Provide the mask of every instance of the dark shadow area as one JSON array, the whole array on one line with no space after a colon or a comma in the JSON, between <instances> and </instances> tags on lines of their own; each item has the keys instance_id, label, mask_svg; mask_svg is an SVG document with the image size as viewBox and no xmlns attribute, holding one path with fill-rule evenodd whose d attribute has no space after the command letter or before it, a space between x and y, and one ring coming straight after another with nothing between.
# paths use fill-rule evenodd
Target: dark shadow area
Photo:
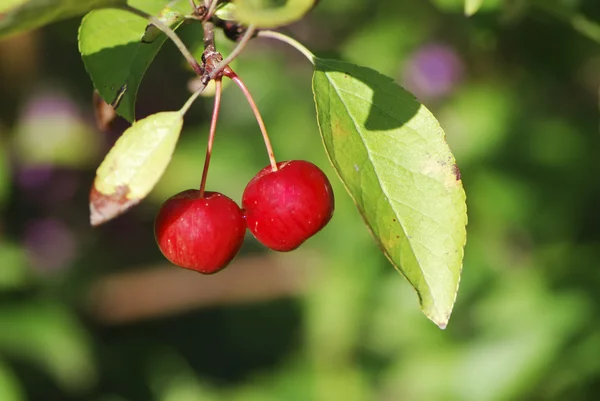
<instances>
[{"instance_id":1,"label":"dark shadow area","mask_svg":"<svg viewBox=\"0 0 600 401\"><path fill-rule=\"evenodd\" d=\"M131 42L127 44L103 49L95 53L83 56L83 61L88 72L96 81L96 87L106 102L114 106L119 113L136 115L131 105L135 105L138 89L147 70L167 38L163 35L151 43Z\"/></svg>"},{"instance_id":2,"label":"dark shadow area","mask_svg":"<svg viewBox=\"0 0 600 401\"><path fill-rule=\"evenodd\" d=\"M364 127L370 131L383 131L396 129L402 126L416 115L421 105L414 96L401 87L391 78L384 75L373 69L335 60L317 60L316 65L316 70L326 73L331 72L336 72L344 74L344 78L355 79L368 86L373 92L372 99L368 99L372 102L367 120L364 123Z\"/></svg>"},{"instance_id":3,"label":"dark shadow area","mask_svg":"<svg viewBox=\"0 0 600 401\"><path fill-rule=\"evenodd\" d=\"M163 351L170 353L174 352L183 358L196 376L209 378L215 383L227 387L251 378L249 372L270 371L286 361L300 345L303 321L301 304L295 299L282 299L264 303L202 309L167 318L116 327L95 327L93 332L97 333L97 341L100 346L97 350L101 368L100 386L104 389L129 396L131 401L144 401L151 398L146 385L151 371L155 371L152 364L160 364Z\"/></svg>"}]
</instances>

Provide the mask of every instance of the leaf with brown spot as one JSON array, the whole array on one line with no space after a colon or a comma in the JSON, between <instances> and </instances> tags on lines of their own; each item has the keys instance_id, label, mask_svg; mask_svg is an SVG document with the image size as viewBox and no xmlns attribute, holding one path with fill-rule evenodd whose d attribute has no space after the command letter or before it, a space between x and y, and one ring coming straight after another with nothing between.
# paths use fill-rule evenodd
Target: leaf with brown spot
<instances>
[{"instance_id":1,"label":"leaf with brown spot","mask_svg":"<svg viewBox=\"0 0 600 401\"><path fill-rule=\"evenodd\" d=\"M456 298L461 272L467 220L465 194L454 158L445 140L445 134L434 116L410 94L391 79L371 69L339 61L317 59L313 84L319 127L328 156L371 231L388 259L405 276L416 291L424 314L443 329L447 324Z\"/></svg>"},{"instance_id":2,"label":"leaf with brown spot","mask_svg":"<svg viewBox=\"0 0 600 401\"><path fill-rule=\"evenodd\" d=\"M90 194L90 219L93 226L101 224L123 213L146 197L161 177L170 161L181 131L183 123L183 114L179 111L174 112L163 112L155 114L138 121L125 131L107 155L98 169L94 184Z\"/></svg>"}]
</instances>

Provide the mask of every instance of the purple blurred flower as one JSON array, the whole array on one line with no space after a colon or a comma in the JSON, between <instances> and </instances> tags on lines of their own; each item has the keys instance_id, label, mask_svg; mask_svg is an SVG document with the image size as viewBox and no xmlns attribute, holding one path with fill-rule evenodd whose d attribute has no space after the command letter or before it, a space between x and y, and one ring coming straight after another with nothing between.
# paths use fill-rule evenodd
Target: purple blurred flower
<instances>
[{"instance_id":1,"label":"purple blurred flower","mask_svg":"<svg viewBox=\"0 0 600 401\"><path fill-rule=\"evenodd\" d=\"M32 266L36 269L42 272L49 272L65 269L75 257L77 244L73 234L65 224L59 220L51 218L36 220L29 223L25 230L23 243L28 252Z\"/></svg>"},{"instance_id":2,"label":"purple blurred flower","mask_svg":"<svg viewBox=\"0 0 600 401\"><path fill-rule=\"evenodd\" d=\"M48 93L43 93L37 96L31 98L24 108L21 114L21 120L23 121L40 119L46 117L61 119L65 118L78 120L80 112L72 100L65 95L59 92L50 92Z\"/></svg>"},{"instance_id":3,"label":"purple blurred flower","mask_svg":"<svg viewBox=\"0 0 600 401\"><path fill-rule=\"evenodd\" d=\"M71 201L82 184L81 181L81 174L77 171L73 169L63 168L58 168L51 165L24 165L15 167L15 180L16 184L25 194L31 202L53 208L63 203Z\"/></svg>"},{"instance_id":4,"label":"purple blurred flower","mask_svg":"<svg viewBox=\"0 0 600 401\"><path fill-rule=\"evenodd\" d=\"M21 112L16 129L14 141L14 154L16 162L21 165L36 166L54 166L78 168L87 167L95 160L102 142L100 137L95 131L82 117L77 104L71 99L60 91L46 91L33 95L28 99Z\"/></svg>"},{"instance_id":5,"label":"purple blurred flower","mask_svg":"<svg viewBox=\"0 0 600 401\"><path fill-rule=\"evenodd\" d=\"M464 72L464 64L456 52L448 46L440 44L429 44L418 49L408 61L404 73L403 80L404 86L415 94L418 99L435 99L443 96L449 94L462 79Z\"/></svg>"},{"instance_id":6,"label":"purple blurred flower","mask_svg":"<svg viewBox=\"0 0 600 401\"><path fill-rule=\"evenodd\" d=\"M53 175L54 169L52 166L46 165L41 165L37 166L25 166L17 170L15 181L20 188L27 190L34 190L42 188L48 184L51 180Z\"/></svg>"}]
</instances>

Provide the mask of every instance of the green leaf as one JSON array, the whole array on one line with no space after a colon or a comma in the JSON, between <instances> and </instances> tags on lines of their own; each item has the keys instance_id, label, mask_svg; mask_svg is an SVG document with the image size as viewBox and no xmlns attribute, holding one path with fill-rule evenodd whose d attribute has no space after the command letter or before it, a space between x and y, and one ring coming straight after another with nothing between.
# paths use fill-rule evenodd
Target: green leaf
<instances>
[{"instance_id":1,"label":"green leaf","mask_svg":"<svg viewBox=\"0 0 600 401\"><path fill-rule=\"evenodd\" d=\"M127 0L55 0L51 1L45 0L7 0L3 0L0 6L0 13L6 13L0 16L0 38L10 36L28 30L38 28L44 25L64 19L84 14L89 11L97 8L121 5L125 4Z\"/></svg>"},{"instance_id":2,"label":"green leaf","mask_svg":"<svg viewBox=\"0 0 600 401\"><path fill-rule=\"evenodd\" d=\"M222 4L216 9L215 14L219 19L226 21L231 21L236 19L235 12L236 8L235 4L231 3L226 3Z\"/></svg>"},{"instance_id":3,"label":"green leaf","mask_svg":"<svg viewBox=\"0 0 600 401\"><path fill-rule=\"evenodd\" d=\"M318 121L326 150L333 165L386 256L408 280L418 293L423 313L441 328L445 328L450 316L458 289L465 243L467 219L465 197L459 171L445 139L445 134L432 114L410 94L387 77L374 70L339 61L317 59L313 82Z\"/></svg>"},{"instance_id":4,"label":"green leaf","mask_svg":"<svg viewBox=\"0 0 600 401\"><path fill-rule=\"evenodd\" d=\"M283 1L277 0L235 0L235 16L241 22L248 25L252 24L260 28L272 28L292 23L300 19L317 4L317 0L287 0Z\"/></svg>"},{"instance_id":5,"label":"green leaf","mask_svg":"<svg viewBox=\"0 0 600 401\"><path fill-rule=\"evenodd\" d=\"M84 18L79 29L79 48L85 67L101 97L115 108L117 113L132 123L135 119L135 104L137 92L145 72L166 40L166 35L156 33L156 27L149 25L146 19L126 11L113 9L91 11ZM148 0L144 2L136 1L133 5L146 13L157 16L175 29L179 26L182 20L182 15L177 8L184 0L165 6L165 0Z\"/></svg>"},{"instance_id":6,"label":"green leaf","mask_svg":"<svg viewBox=\"0 0 600 401\"><path fill-rule=\"evenodd\" d=\"M90 196L91 224L95 226L105 222L121 214L144 199L159 180L170 161L181 131L183 123L183 115L182 111L158 113L138 121L123 133L99 167Z\"/></svg>"},{"instance_id":7,"label":"green leaf","mask_svg":"<svg viewBox=\"0 0 600 401\"><path fill-rule=\"evenodd\" d=\"M10 368L5 364L0 361L0 400L5 401L22 401L26 399L18 380L16 376Z\"/></svg>"},{"instance_id":8,"label":"green leaf","mask_svg":"<svg viewBox=\"0 0 600 401\"><path fill-rule=\"evenodd\" d=\"M63 387L72 390L78 390L89 386L95 378L95 371L91 358L89 338L75 318L62 306L52 303L39 301L19 304L14 306L4 305L0 310L0 327L4 328L0 333L0 352L33 363L49 372Z\"/></svg>"},{"instance_id":9,"label":"green leaf","mask_svg":"<svg viewBox=\"0 0 600 401\"><path fill-rule=\"evenodd\" d=\"M473 15L479 10L483 3L483 0L465 0L465 6L464 10L466 16L471 16Z\"/></svg>"}]
</instances>

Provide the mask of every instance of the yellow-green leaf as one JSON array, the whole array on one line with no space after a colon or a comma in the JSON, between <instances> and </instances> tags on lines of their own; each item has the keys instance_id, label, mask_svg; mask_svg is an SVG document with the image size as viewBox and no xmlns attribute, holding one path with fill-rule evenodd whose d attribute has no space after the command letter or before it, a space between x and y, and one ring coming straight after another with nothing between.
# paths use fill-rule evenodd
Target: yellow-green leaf
<instances>
[{"instance_id":1,"label":"yellow-green leaf","mask_svg":"<svg viewBox=\"0 0 600 401\"><path fill-rule=\"evenodd\" d=\"M474 15L481 7L483 3L483 0L465 0L465 6L464 11L465 9L465 15L470 16Z\"/></svg>"},{"instance_id":2,"label":"yellow-green leaf","mask_svg":"<svg viewBox=\"0 0 600 401\"><path fill-rule=\"evenodd\" d=\"M441 127L432 114L409 93L387 77L371 69L339 61L317 59L313 82L318 121L327 153L332 163L384 253L396 268L405 276L416 291L424 314L443 329L447 324L456 298L461 272L467 220L465 197L460 174Z\"/></svg>"},{"instance_id":3,"label":"yellow-green leaf","mask_svg":"<svg viewBox=\"0 0 600 401\"><path fill-rule=\"evenodd\" d=\"M216 11L215 10L215 15L220 19L226 21L231 21L236 19L235 14L236 7L235 4L231 3L225 3L218 7Z\"/></svg>"},{"instance_id":4,"label":"yellow-green leaf","mask_svg":"<svg viewBox=\"0 0 600 401\"><path fill-rule=\"evenodd\" d=\"M183 112L178 111L158 113L138 121L125 131L110 151L98 169L90 197L91 224L95 226L103 223L121 214L144 199L159 180L170 161L181 131L183 123Z\"/></svg>"}]
</instances>

